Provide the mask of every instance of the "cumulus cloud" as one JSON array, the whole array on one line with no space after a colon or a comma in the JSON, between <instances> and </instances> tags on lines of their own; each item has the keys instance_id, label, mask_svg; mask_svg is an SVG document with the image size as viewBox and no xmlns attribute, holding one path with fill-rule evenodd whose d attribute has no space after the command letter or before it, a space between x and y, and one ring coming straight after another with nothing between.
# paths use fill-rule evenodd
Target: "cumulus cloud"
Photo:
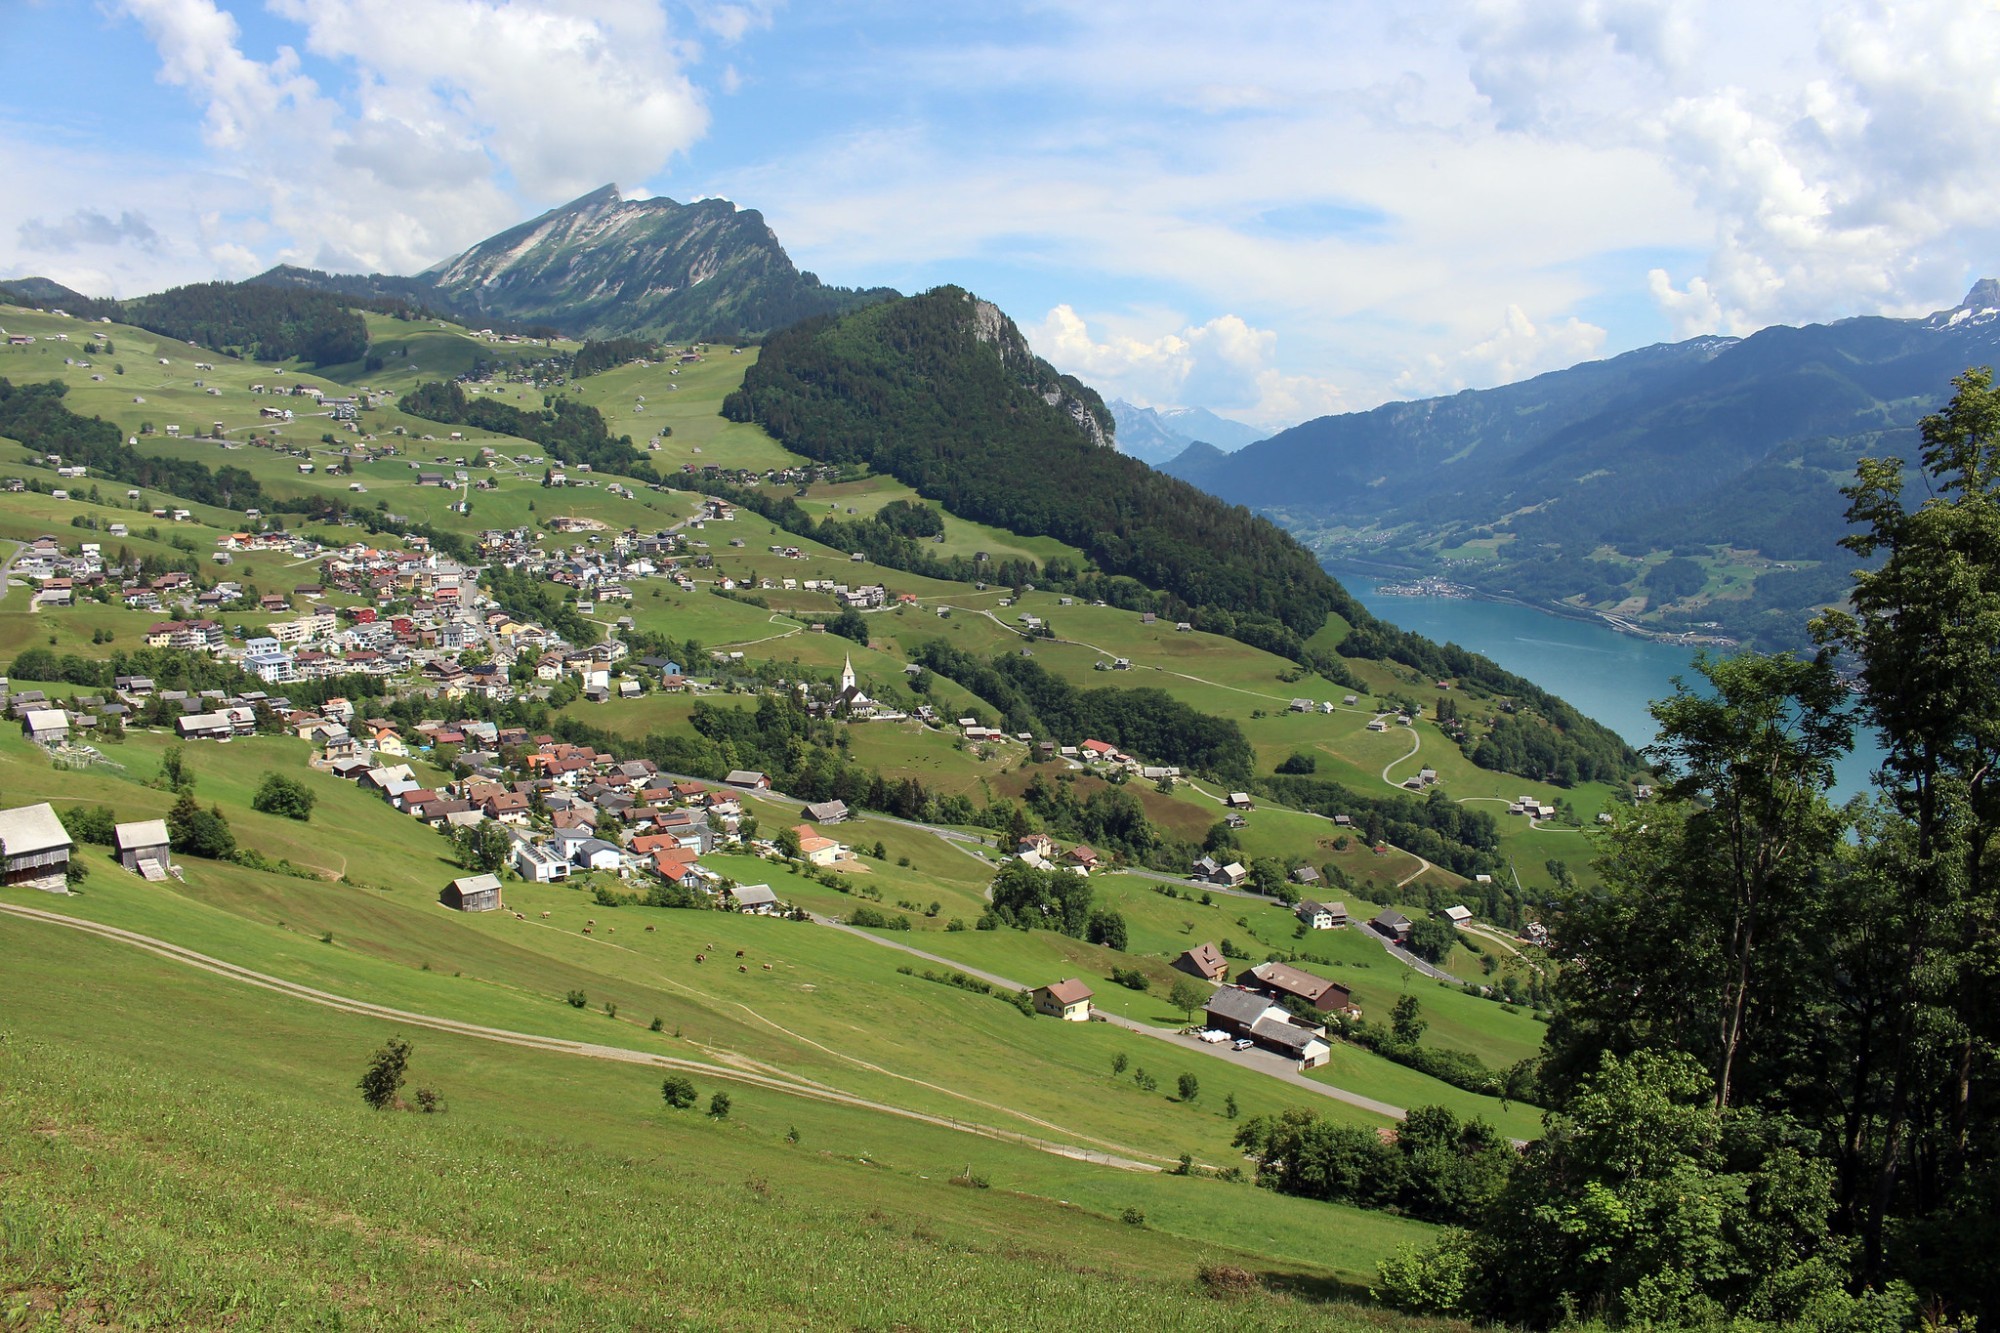
<instances>
[{"instance_id":1,"label":"cumulus cloud","mask_svg":"<svg viewBox=\"0 0 2000 1333\"><path fill-rule=\"evenodd\" d=\"M1341 394L1330 383L1307 376L1285 374L1275 365L1278 337L1272 330L1254 328L1233 313L1163 331L1108 331L1100 338L1093 335L1085 319L1067 304L1052 308L1040 324L1025 331L1038 353L1060 369L1078 376L1108 395L1148 405L1199 405L1257 423L1292 423L1306 417L1341 409Z\"/></svg>"},{"instance_id":2,"label":"cumulus cloud","mask_svg":"<svg viewBox=\"0 0 2000 1333\"><path fill-rule=\"evenodd\" d=\"M160 54L159 79L184 90L203 110L203 136L221 167L253 183L266 197L265 215L279 237L274 259L408 272L539 209L612 181L651 177L706 132L709 112L686 71L700 47L671 29L664 7L642 0L272 0L268 10L297 27L298 43L261 60L246 53L239 24L213 0L114 0L117 10L137 21ZM709 23L726 40L758 24L761 9L737 6L719 10Z\"/></svg>"},{"instance_id":3,"label":"cumulus cloud","mask_svg":"<svg viewBox=\"0 0 2000 1333\"><path fill-rule=\"evenodd\" d=\"M1595 358L1604 348L1607 330L1573 317L1548 320L1536 325L1518 305L1508 305L1500 326L1480 341L1451 356L1431 353L1396 378L1397 391L1414 396L1428 396L1510 383Z\"/></svg>"},{"instance_id":4,"label":"cumulus cloud","mask_svg":"<svg viewBox=\"0 0 2000 1333\"><path fill-rule=\"evenodd\" d=\"M18 227L19 242L25 249L50 253L70 253L87 246L115 246L130 245L146 251L157 251L160 245L159 234L143 215L127 210L115 219L94 210L82 209L54 223L33 217Z\"/></svg>"}]
</instances>

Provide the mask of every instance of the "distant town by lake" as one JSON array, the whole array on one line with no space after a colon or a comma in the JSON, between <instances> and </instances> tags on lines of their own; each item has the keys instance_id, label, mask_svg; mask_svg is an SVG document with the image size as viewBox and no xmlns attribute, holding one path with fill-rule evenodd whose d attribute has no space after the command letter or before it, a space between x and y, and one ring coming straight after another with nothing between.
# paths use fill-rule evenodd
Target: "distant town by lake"
<instances>
[{"instance_id":1,"label":"distant town by lake","mask_svg":"<svg viewBox=\"0 0 2000 1333\"><path fill-rule=\"evenodd\" d=\"M1535 682L1610 728L1636 748L1651 744L1657 734L1648 705L1672 693L1676 676L1694 681L1695 649L1618 632L1606 624L1557 616L1512 603L1462 596L1401 595L1384 589L1411 587L1336 569L1331 571L1377 617L1440 642L1451 642L1489 657L1505 669ZM1834 796L1838 801L1865 789L1881 754L1869 737L1838 768Z\"/></svg>"}]
</instances>

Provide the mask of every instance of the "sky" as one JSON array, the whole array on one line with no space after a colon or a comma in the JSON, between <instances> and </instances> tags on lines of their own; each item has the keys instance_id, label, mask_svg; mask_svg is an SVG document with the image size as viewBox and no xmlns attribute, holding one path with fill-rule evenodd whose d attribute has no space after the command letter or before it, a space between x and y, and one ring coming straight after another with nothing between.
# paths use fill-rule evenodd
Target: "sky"
<instances>
[{"instance_id":1,"label":"sky","mask_svg":"<svg viewBox=\"0 0 2000 1333\"><path fill-rule=\"evenodd\" d=\"M1704 0L1408 0L1393 4L1093 0L662 3L658 0L0 0L0 278L43 275L93 295L130 296L184 282L247 277L281 261L337 271L417 272L522 219L613 182L630 198L719 196L761 211L798 265L837 285L966 286L1011 313L1040 354L1106 393L1151 406L1201 406L1259 426L1498 384L1666 340L1871 314L1916 315L1955 305L1976 278L2000 274L2000 177L1988 160L2000 133L2000 7L1992 3L1708 3Z\"/></svg>"}]
</instances>

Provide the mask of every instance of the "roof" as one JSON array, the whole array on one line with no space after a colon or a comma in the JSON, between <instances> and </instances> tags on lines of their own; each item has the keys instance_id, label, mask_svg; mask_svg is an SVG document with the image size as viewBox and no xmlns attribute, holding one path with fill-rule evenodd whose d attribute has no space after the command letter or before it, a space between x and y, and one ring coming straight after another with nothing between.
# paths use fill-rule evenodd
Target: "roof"
<instances>
[{"instance_id":1,"label":"roof","mask_svg":"<svg viewBox=\"0 0 2000 1333\"><path fill-rule=\"evenodd\" d=\"M1043 988L1056 1002L1066 1006L1087 1001L1093 997L1094 992L1078 979L1070 978L1052 983Z\"/></svg>"},{"instance_id":2,"label":"roof","mask_svg":"<svg viewBox=\"0 0 2000 1333\"><path fill-rule=\"evenodd\" d=\"M1256 965L1249 972L1265 986L1315 1002L1329 990L1348 991L1347 987L1281 962L1274 961Z\"/></svg>"},{"instance_id":3,"label":"roof","mask_svg":"<svg viewBox=\"0 0 2000 1333\"><path fill-rule=\"evenodd\" d=\"M1252 1031L1257 1038L1286 1047L1296 1053L1303 1053L1310 1044L1323 1040L1308 1029L1275 1017L1265 1017L1252 1023Z\"/></svg>"},{"instance_id":4,"label":"roof","mask_svg":"<svg viewBox=\"0 0 2000 1333\"><path fill-rule=\"evenodd\" d=\"M170 841L169 835L164 818L116 824L114 831L114 844L119 851L165 845Z\"/></svg>"},{"instance_id":5,"label":"roof","mask_svg":"<svg viewBox=\"0 0 2000 1333\"><path fill-rule=\"evenodd\" d=\"M488 873L454 879L449 886L463 897L477 893L500 890L501 882L496 875Z\"/></svg>"},{"instance_id":6,"label":"roof","mask_svg":"<svg viewBox=\"0 0 2000 1333\"><path fill-rule=\"evenodd\" d=\"M1271 1008L1271 1003L1266 997L1240 988L1224 987L1217 990L1208 1000L1205 1006L1206 1013L1240 1024L1253 1024Z\"/></svg>"},{"instance_id":7,"label":"roof","mask_svg":"<svg viewBox=\"0 0 2000 1333\"><path fill-rule=\"evenodd\" d=\"M74 843L50 805L45 802L0 811L0 842L8 856L21 856L74 847Z\"/></svg>"},{"instance_id":8,"label":"roof","mask_svg":"<svg viewBox=\"0 0 2000 1333\"><path fill-rule=\"evenodd\" d=\"M32 730L41 730L55 728L66 728L69 724L68 714L58 707L47 709L28 709L25 714L25 721Z\"/></svg>"},{"instance_id":9,"label":"roof","mask_svg":"<svg viewBox=\"0 0 2000 1333\"><path fill-rule=\"evenodd\" d=\"M1189 957L1206 971L1213 971L1227 966L1225 957L1213 942L1205 942L1186 951L1184 956Z\"/></svg>"},{"instance_id":10,"label":"roof","mask_svg":"<svg viewBox=\"0 0 2000 1333\"><path fill-rule=\"evenodd\" d=\"M741 885L729 891L732 898L739 906L775 905L778 901L776 894L767 884Z\"/></svg>"},{"instance_id":11,"label":"roof","mask_svg":"<svg viewBox=\"0 0 2000 1333\"><path fill-rule=\"evenodd\" d=\"M760 772L745 770L733 770L725 777L725 782L731 785L753 785L769 782L768 776Z\"/></svg>"},{"instance_id":12,"label":"roof","mask_svg":"<svg viewBox=\"0 0 2000 1333\"><path fill-rule=\"evenodd\" d=\"M836 799L830 801L811 803L805 806L805 812L812 820L822 822L829 820L846 818L849 812L844 802Z\"/></svg>"}]
</instances>

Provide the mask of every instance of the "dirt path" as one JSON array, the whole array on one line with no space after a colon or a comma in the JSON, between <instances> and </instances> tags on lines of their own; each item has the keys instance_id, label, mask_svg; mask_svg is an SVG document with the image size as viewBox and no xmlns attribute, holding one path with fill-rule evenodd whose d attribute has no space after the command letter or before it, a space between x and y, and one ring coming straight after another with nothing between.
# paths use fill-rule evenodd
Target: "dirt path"
<instances>
[{"instance_id":1,"label":"dirt path","mask_svg":"<svg viewBox=\"0 0 2000 1333\"><path fill-rule=\"evenodd\" d=\"M612 1046L519 1032L392 1008L312 988L226 962L150 936L61 913L1 902L0 913L17 919L62 926L141 949L156 956L230 980L345 1013L432 1029L456 1035L558 1054L693 1073L740 1082L779 1093L858 1108L1027 1147L1066 1158L1104 1164L1132 1171L1160 1171L1160 1165L1116 1154L1046 1141L1024 1134L862 1098L810 1080Z\"/></svg>"},{"instance_id":2,"label":"dirt path","mask_svg":"<svg viewBox=\"0 0 2000 1333\"><path fill-rule=\"evenodd\" d=\"M1389 775L1393 768L1417 756L1421 748L1421 736L1413 725L1409 730L1412 743L1409 751L1386 764L1381 771L1381 778L1386 784L1401 790L1400 784L1391 779Z\"/></svg>"}]
</instances>

